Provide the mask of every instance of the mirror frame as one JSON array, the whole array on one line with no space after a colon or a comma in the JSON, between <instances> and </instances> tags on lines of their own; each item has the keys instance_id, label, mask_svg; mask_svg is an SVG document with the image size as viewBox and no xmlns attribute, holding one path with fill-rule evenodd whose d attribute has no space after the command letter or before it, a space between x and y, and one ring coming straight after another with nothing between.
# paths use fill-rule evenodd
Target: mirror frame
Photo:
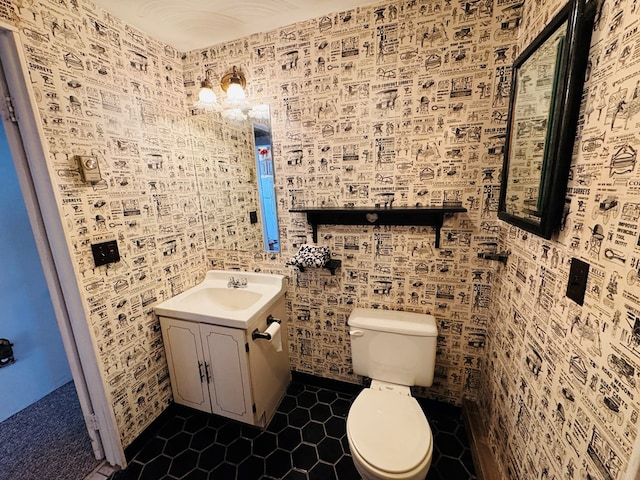
<instances>
[{"instance_id":1,"label":"mirror frame","mask_svg":"<svg viewBox=\"0 0 640 480\"><path fill-rule=\"evenodd\" d=\"M592 31L596 0L590 0L587 5L584 0L571 0L519 56L513 64L509 107L498 210L498 218L518 227L549 240L555 230L560 226L565 209L565 198L580 106ZM545 143L538 187L537 211L533 214L536 220L508 212L506 202L512 163L510 152L514 130L513 123L518 99L519 71L530 58L557 30L566 21L566 33L563 44L555 63L550 104L545 135Z\"/></svg>"}]
</instances>

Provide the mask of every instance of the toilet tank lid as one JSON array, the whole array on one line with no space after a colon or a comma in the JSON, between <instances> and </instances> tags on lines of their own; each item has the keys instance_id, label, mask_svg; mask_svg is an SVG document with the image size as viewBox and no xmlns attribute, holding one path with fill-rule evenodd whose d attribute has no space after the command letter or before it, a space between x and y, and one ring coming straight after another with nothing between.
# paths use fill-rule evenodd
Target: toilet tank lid
<instances>
[{"instance_id":1,"label":"toilet tank lid","mask_svg":"<svg viewBox=\"0 0 640 480\"><path fill-rule=\"evenodd\" d=\"M435 319L432 315L410 312L406 312L391 310L385 310L362 308L355 308L350 315L348 321L348 326L353 327L393 333L420 336L437 337L437 328Z\"/></svg>"}]
</instances>

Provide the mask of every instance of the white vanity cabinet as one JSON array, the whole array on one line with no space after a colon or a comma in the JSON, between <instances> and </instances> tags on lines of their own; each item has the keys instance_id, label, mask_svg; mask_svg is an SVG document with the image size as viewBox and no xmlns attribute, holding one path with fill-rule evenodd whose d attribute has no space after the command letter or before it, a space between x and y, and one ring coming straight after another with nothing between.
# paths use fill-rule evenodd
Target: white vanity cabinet
<instances>
[{"instance_id":1,"label":"white vanity cabinet","mask_svg":"<svg viewBox=\"0 0 640 480\"><path fill-rule=\"evenodd\" d=\"M244 329L222 326L159 315L174 398L176 403L255 425L264 426L269 422L285 392L290 379L289 361L286 335L284 295L273 306ZM278 352L273 343L262 339L252 340L252 331L258 329L261 333L267 329L267 319L270 315L281 320L282 351Z\"/></svg>"}]
</instances>

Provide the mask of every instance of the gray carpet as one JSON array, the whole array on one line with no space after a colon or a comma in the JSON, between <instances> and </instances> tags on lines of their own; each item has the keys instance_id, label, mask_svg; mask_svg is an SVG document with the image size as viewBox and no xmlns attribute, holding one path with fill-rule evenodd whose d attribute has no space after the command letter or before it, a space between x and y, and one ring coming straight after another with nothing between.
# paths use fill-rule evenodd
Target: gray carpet
<instances>
[{"instance_id":1,"label":"gray carpet","mask_svg":"<svg viewBox=\"0 0 640 480\"><path fill-rule=\"evenodd\" d=\"M69 382L37 402L0 423L0 480L83 480L99 463L94 457L90 442L73 382Z\"/></svg>"}]
</instances>

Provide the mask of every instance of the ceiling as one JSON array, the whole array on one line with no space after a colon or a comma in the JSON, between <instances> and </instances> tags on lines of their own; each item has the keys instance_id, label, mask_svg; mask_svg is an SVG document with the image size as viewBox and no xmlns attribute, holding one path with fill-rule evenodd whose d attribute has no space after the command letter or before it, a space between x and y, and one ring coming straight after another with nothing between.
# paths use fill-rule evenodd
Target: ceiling
<instances>
[{"instance_id":1,"label":"ceiling","mask_svg":"<svg viewBox=\"0 0 640 480\"><path fill-rule=\"evenodd\" d=\"M259 32L267 31L301 21L331 13L344 11L360 5L370 4L373 0L181 0L92 0L95 4L134 27L167 44L182 52L211 46L218 43L237 39Z\"/></svg>"}]
</instances>

